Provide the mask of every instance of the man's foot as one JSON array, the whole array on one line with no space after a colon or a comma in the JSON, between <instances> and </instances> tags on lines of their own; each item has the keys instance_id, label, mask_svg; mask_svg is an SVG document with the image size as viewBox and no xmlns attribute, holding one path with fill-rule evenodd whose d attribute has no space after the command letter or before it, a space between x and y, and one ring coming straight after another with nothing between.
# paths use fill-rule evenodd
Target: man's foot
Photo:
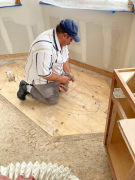
<instances>
[{"instance_id":1,"label":"man's foot","mask_svg":"<svg viewBox=\"0 0 135 180\"><path fill-rule=\"evenodd\" d=\"M24 97L28 94L26 86L30 84L27 83L23 80L22 80L19 85L19 89L17 93L17 97L21 100L25 100L26 98Z\"/></svg>"}]
</instances>

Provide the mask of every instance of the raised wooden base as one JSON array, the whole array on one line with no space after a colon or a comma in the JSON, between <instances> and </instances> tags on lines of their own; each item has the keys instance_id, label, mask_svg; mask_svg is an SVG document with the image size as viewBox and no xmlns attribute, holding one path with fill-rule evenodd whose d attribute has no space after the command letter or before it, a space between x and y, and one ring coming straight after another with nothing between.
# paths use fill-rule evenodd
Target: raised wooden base
<instances>
[{"instance_id":1,"label":"raised wooden base","mask_svg":"<svg viewBox=\"0 0 135 180\"><path fill-rule=\"evenodd\" d=\"M32 120L49 134L52 136L66 135L79 134L93 133L98 132L104 132L108 103L108 99L110 90L108 85L106 81L102 79L96 77L88 73L78 70L74 68L72 70L75 76L75 82L69 84L69 89L67 93L60 92L60 100L58 104L54 105L48 105L32 99L31 96L25 96L28 98L24 101L20 101L17 97L17 93L20 81L24 78L24 68L25 60L18 60L6 66L0 68L1 75L0 78L0 93L15 106ZM15 82L13 81L9 82L7 76L7 71L11 71L15 76Z\"/></svg>"}]
</instances>

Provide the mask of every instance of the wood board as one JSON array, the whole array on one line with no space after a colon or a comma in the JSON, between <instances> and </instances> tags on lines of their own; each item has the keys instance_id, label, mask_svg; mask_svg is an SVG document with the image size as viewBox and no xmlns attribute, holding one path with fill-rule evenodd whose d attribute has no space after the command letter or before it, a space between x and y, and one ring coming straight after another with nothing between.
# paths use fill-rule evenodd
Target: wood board
<instances>
[{"instance_id":1,"label":"wood board","mask_svg":"<svg viewBox=\"0 0 135 180\"><path fill-rule=\"evenodd\" d=\"M120 74L123 79L126 83L135 75L135 72L134 71L131 71L127 72L120 72Z\"/></svg>"},{"instance_id":2,"label":"wood board","mask_svg":"<svg viewBox=\"0 0 135 180\"><path fill-rule=\"evenodd\" d=\"M113 179L122 180L128 180L135 177L134 174L135 167L134 166L134 155L133 151L134 143L134 121L132 121L132 125L131 126L130 118L135 118L135 99L133 93L135 89L134 84L135 78L134 74L135 70L134 68L129 68L131 69L115 69L113 73L113 76L110 95L108 112L106 125L106 129L104 141L107 151L107 153L110 165L112 171ZM115 89L120 89L120 87L125 96L122 98L112 96ZM116 116L114 117L113 113L116 113ZM122 122L121 124L121 119L125 119ZM126 123L122 123L126 120ZM130 134L131 132L129 131L132 131L132 135ZM114 107L118 107L114 109ZM116 97L117 99L114 98ZM119 124L119 129L118 127Z\"/></svg>"},{"instance_id":3,"label":"wood board","mask_svg":"<svg viewBox=\"0 0 135 180\"><path fill-rule=\"evenodd\" d=\"M134 160L135 162L135 119L124 119L119 121L118 120L118 124L123 137L132 156L132 157Z\"/></svg>"},{"instance_id":4,"label":"wood board","mask_svg":"<svg viewBox=\"0 0 135 180\"><path fill-rule=\"evenodd\" d=\"M1 75L0 78L0 92L2 96L3 96L38 125L49 134L52 136L57 136L79 134L83 134L100 132L104 132L107 112L110 89L107 83L104 79L98 78L90 74L83 71L72 68L72 72L74 73L76 81L74 83L70 83L68 92L66 94L61 92L60 95L60 101L55 105L49 105L36 100L32 100L31 96L27 96L25 101L21 101L17 98L16 94L18 90L19 84L22 79L24 79L24 70L25 60L17 60L10 64L0 68ZM9 82L7 76L7 71L11 71L15 76L15 81Z\"/></svg>"},{"instance_id":5,"label":"wood board","mask_svg":"<svg viewBox=\"0 0 135 180\"><path fill-rule=\"evenodd\" d=\"M107 146L110 156L113 166L115 174L116 174L117 180L126 180L129 172L133 164L133 160L124 141L120 141L118 142L114 142L108 145Z\"/></svg>"}]
</instances>

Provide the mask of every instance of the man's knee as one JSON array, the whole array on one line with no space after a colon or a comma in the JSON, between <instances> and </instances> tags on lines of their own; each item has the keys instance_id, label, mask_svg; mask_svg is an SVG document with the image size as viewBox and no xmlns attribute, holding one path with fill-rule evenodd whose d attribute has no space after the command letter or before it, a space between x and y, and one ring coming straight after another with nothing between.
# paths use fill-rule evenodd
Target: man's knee
<instances>
[{"instance_id":1,"label":"man's knee","mask_svg":"<svg viewBox=\"0 0 135 180\"><path fill-rule=\"evenodd\" d=\"M59 101L59 97L57 97L53 98L55 97L51 98L48 100L48 104L49 104L53 105L58 103Z\"/></svg>"}]
</instances>

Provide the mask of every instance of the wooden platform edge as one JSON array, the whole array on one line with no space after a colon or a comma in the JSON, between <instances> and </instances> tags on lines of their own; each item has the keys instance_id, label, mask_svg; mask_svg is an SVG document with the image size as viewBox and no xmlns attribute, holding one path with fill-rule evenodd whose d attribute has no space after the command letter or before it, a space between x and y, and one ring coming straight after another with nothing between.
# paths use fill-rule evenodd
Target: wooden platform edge
<instances>
[{"instance_id":1,"label":"wooden platform edge","mask_svg":"<svg viewBox=\"0 0 135 180\"><path fill-rule=\"evenodd\" d=\"M28 53L18 53L16 54L8 54L0 55L0 60L7 59L15 58L24 57L28 56Z\"/></svg>"},{"instance_id":2,"label":"wooden platform edge","mask_svg":"<svg viewBox=\"0 0 135 180\"><path fill-rule=\"evenodd\" d=\"M90 65L76 60L69 58L69 62L72 64L76 65L76 66L84 68L95 72L108 77L112 78L113 73L99 68L95 67Z\"/></svg>"}]
</instances>

